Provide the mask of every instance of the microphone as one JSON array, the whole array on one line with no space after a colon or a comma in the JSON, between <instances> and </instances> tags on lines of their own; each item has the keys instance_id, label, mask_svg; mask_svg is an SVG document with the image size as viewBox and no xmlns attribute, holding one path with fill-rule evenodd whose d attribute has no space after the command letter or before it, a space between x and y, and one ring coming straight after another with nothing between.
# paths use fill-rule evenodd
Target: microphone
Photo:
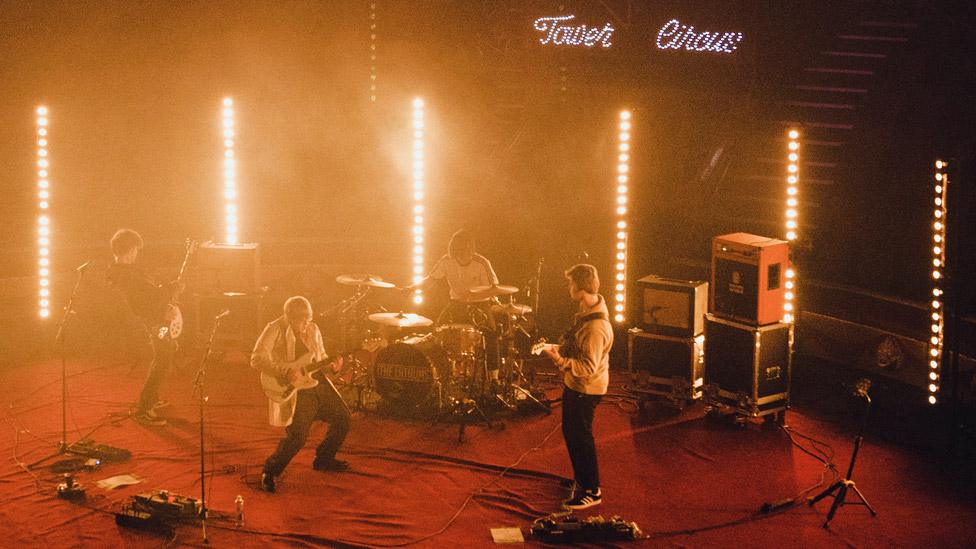
<instances>
[{"instance_id":1,"label":"microphone","mask_svg":"<svg viewBox=\"0 0 976 549\"><path fill-rule=\"evenodd\" d=\"M219 320L229 315L231 311L229 309L225 309L220 312L220 313L216 315L215 320Z\"/></svg>"},{"instance_id":2,"label":"microphone","mask_svg":"<svg viewBox=\"0 0 976 549\"><path fill-rule=\"evenodd\" d=\"M96 262L94 260L90 260L75 268L76 273L77 272L82 272L91 266L91 265Z\"/></svg>"}]
</instances>

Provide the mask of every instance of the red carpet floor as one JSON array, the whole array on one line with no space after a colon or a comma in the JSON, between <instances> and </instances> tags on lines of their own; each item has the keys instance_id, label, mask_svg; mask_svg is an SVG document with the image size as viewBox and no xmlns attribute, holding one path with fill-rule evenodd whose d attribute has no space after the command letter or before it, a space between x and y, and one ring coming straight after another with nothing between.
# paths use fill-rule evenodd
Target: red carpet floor
<instances>
[{"instance_id":1,"label":"red carpet floor","mask_svg":"<svg viewBox=\"0 0 976 549\"><path fill-rule=\"evenodd\" d=\"M310 468L314 444L324 436L324 424L315 424L309 443L286 470L275 495L256 489L261 465L281 434L266 423L266 404L255 373L238 357L229 357L207 374L207 500L215 516L208 524L211 547L415 546L420 547L488 547L491 527L520 527L527 535L533 519L558 510L565 493L558 480L572 475L559 429L559 406L552 414L507 418L503 429L468 426L466 442L457 442L457 425L356 412L349 438L339 456L351 462L349 473L321 473ZM744 428L705 418L700 405L679 413L656 407L640 412L615 383L611 394L598 409L595 424L605 503L578 515L618 515L640 525L647 539L619 544L658 547L891 547L958 547L972 544L976 513L972 487L955 482L934 456L867 438L854 477L880 515L873 519L862 506L843 507L828 531L821 527L830 499L812 508L802 505L768 515L757 513L762 503L791 497L835 478L823 465L791 443L788 432L751 425ZM203 546L200 527L192 524L179 525L173 538L116 526L112 513L133 495L159 488L199 498L198 412L192 392L195 365L173 372L162 391L173 404L162 413L170 420L166 427L146 427L124 417L140 386L146 367L77 360L69 362L68 440L88 435L99 443L130 449L133 459L76 475L89 491L85 503L74 503L54 497L59 476L46 463L30 472L20 465L38 460L54 450L61 435L59 362L12 365L0 372L4 426L0 440L0 528L5 546L122 547ZM851 427L822 421L800 408L786 417L798 443L816 453L814 445L800 434L818 438L843 471L852 447ZM126 472L144 478L144 483L109 491L94 486L97 480ZM230 519L238 493L245 498L245 526L239 529Z\"/></svg>"}]
</instances>

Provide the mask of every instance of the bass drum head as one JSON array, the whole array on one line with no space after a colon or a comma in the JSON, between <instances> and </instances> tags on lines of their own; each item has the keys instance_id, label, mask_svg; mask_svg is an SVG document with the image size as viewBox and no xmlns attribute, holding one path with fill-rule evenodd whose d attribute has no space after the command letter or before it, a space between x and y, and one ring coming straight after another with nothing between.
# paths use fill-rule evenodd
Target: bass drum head
<instances>
[{"instance_id":1,"label":"bass drum head","mask_svg":"<svg viewBox=\"0 0 976 549\"><path fill-rule=\"evenodd\" d=\"M386 401L397 406L416 406L422 404L432 395L438 375L430 359L418 346L405 343L394 343L383 349L378 353L374 367L374 375L375 391Z\"/></svg>"}]
</instances>

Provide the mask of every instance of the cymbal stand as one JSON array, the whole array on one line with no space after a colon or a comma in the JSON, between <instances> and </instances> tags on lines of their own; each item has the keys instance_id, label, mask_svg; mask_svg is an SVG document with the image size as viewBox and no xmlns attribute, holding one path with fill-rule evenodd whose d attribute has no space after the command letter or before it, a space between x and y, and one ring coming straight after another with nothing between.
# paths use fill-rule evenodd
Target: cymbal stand
<instances>
[{"instance_id":1,"label":"cymbal stand","mask_svg":"<svg viewBox=\"0 0 976 549\"><path fill-rule=\"evenodd\" d=\"M510 383L512 388L540 407L547 415L552 413L551 408L537 398L528 390L521 386L521 382L531 386L524 374L520 359L513 359L513 371L517 377L517 380Z\"/></svg>"},{"instance_id":2,"label":"cymbal stand","mask_svg":"<svg viewBox=\"0 0 976 549\"><path fill-rule=\"evenodd\" d=\"M474 399L467 397L456 401L454 409L452 413L459 418L458 442L465 442L465 429L468 423L467 418L471 415L476 413L485 424L486 428L491 429L494 425Z\"/></svg>"}]
</instances>

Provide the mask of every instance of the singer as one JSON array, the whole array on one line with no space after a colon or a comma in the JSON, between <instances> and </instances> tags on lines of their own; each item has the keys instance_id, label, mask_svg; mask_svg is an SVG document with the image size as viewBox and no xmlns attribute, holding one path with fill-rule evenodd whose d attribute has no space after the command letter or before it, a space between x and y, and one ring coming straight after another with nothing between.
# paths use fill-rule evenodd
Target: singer
<instances>
[{"instance_id":1,"label":"singer","mask_svg":"<svg viewBox=\"0 0 976 549\"><path fill-rule=\"evenodd\" d=\"M177 347L176 339L154 337L158 326L171 321L176 313L170 302L183 288L182 283L176 281L163 285L159 284L142 271L136 264L137 257L144 244L140 234L130 229L119 229L111 238L110 245L114 259L106 274L108 282L120 291L149 339L153 352L148 374L132 417L141 424L152 426L166 425L166 420L157 415L156 411L169 403L159 398L160 385L171 367ZM78 269L86 268L87 264Z\"/></svg>"}]
</instances>

